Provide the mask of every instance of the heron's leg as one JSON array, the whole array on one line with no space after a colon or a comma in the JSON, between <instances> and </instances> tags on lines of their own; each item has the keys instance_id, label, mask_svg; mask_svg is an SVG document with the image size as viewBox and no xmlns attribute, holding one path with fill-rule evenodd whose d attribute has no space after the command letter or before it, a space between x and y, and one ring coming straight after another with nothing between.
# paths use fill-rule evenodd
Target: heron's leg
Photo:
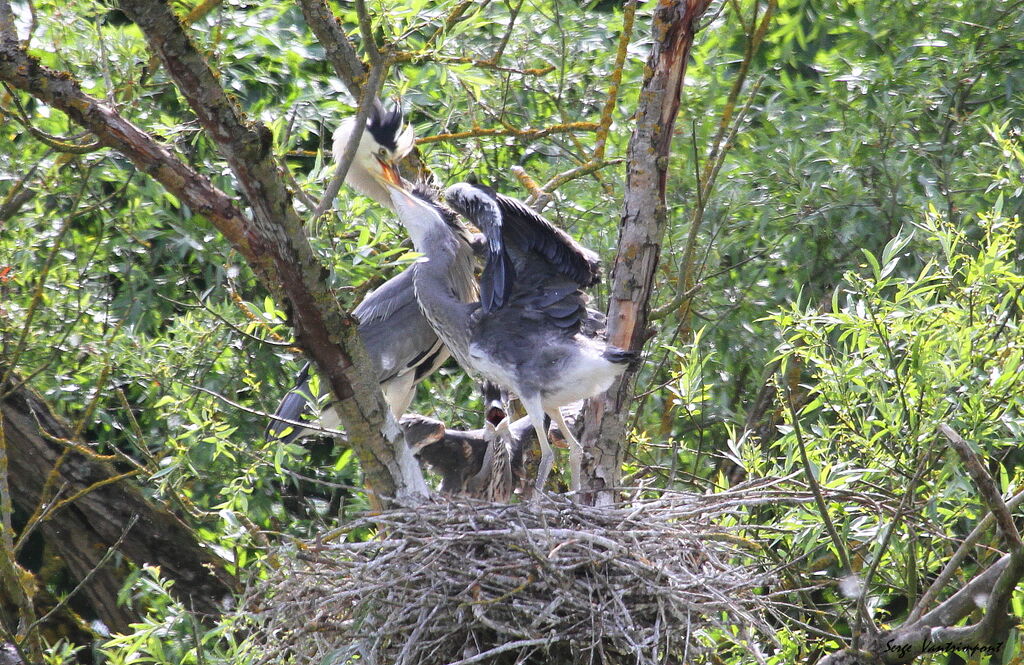
<instances>
[{"instance_id":1,"label":"heron's leg","mask_svg":"<svg viewBox=\"0 0 1024 665\"><path fill-rule=\"evenodd\" d=\"M503 503L508 503L512 495L511 445L511 434L507 415L498 425L495 433L496 439L494 443L496 447L493 455L494 463L492 478L492 501Z\"/></svg>"},{"instance_id":2,"label":"heron's leg","mask_svg":"<svg viewBox=\"0 0 1024 665\"><path fill-rule=\"evenodd\" d=\"M583 449L581 444L575 437L565 422L559 407L556 407L548 412L548 414L557 426L569 445L569 456L571 477L570 482L570 487L572 491L579 491L581 488L581 470L583 454Z\"/></svg>"},{"instance_id":3,"label":"heron's leg","mask_svg":"<svg viewBox=\"0 0 1024 665\"><path fill-rule=\"evenodd\" d=\"M544 412L539 395L528 398L520 395L521 401L535 429L541 449L541 457L534 489L538 492L542 492L548 476L553 465L554 455L547 437L544 419Z\"/></svg>"}]
</instances>

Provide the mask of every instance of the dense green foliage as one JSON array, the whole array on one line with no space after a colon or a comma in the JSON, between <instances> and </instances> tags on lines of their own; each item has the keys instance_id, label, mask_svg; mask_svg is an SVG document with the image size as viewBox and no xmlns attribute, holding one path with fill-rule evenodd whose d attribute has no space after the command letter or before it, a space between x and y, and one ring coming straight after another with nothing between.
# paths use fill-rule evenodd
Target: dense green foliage
<instances>
[{"instance_id":1,"label":"dense green foliage","mask_svg":"<svg viewBox=\"0 0 1024 665\"><path fill-rule=\"evenodd\" d=\"M670 220L656 291L657 325L638 381L627 480L659 487L715 491L740 461L749 477L793 475L793 487L806 488L808 472L836 498L827 505L841 542L830 539L814 505L753 511L743 519L777 524L779 537L761 545L796 587L835 579L845 556L871 576L865 601L880 620L897 622L984 512L971 480L936 428L945 422L978 447L1004 495L1017 490L1024 460L1016 449L1024 435L1021 237L1024 89L1024 14L1017 3L783 1L775 9L760 49L747 55L753 2L715 4L694 48L677 129L668 195ZM363 505L357 459L327 444L278 446L262 441L265 419L301 364L282 312L209 224L109 149L70 156L37 139L16 119L23 113L42 132L66 139L80 133L64 116L23 95L0 91L0 202L29 187L36 197L0 225L0 352L104 452L122 454L145 469L144 489L191 515L204 537L245 573L260 556L253 532L308 536ZM435 36L455 2L371 1L378 39L417 56L393 69L383 92L401 98L419 137L492 128L537 128L600 119L623 18L615 3L522 3L491 3ZM273 129L275 151L306 193L316 199L325 181L324 150L335 124L355 107L292 2L225 2L189 28L241 108ZM32 52L54 69L65 70L234 196L230 172L131 24L108 2L36 0ZM590 159L595 133L579 130L532 137L488 135L422 144L424 158L445 185L475 175L514 196L527 196L509 167L520 165L540 184ZM336 210L309 232L345 307L413 257L389 219L366 200L343 191ZM110 663L238 663L226 625L203 637L151 571L140 571L124 599L150 609L152 622L102 648ZM560 186L546 214L612 263L625 169L618 162ZM421 387L412 409L459 427L479 427L473 384L453 363ZM649 7L639 9L607 146L608 159L624 158L649 43ZM800 598L792 616L827 634L848 634L854 601L827 584ZM782 647L769 662L794 663L814 647L837 647L794 623L777 635ZM681 251L695 221L697 273L686 276ZM359 43L356 14L346 2L333 8ZM699 286L689 311L672 301L688 281ZM14 2L22 37L29 28L27 3ZM474 63L491 59L507 35L500 69ZM729 93L742 71L746 80L735 100ZM697 180L722 155L715 178ZM754 662L748 654L730 653L728 663Z\"/></svg>"}]
</instances>

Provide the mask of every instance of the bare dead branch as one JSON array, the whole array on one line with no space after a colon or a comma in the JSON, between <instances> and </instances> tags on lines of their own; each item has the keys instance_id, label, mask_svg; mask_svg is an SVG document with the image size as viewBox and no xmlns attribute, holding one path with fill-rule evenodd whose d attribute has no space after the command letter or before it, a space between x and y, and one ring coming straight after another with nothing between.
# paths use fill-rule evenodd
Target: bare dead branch
<instances>
[{"instance_id":1,"label":"bare dead branch","mask_svg":"<svg viewBox=\"0 0 1024 665\"><path fill-rule=\"evenodd\" d=\"M946 563L941 571L908 615L907 624L912 623L918 620L953 577L960 565L985 533L991 527L995 520L994 514L990 512L983 518L962 543ZM1013 510L1024 501L1024 491L1023 489L1006 502L1007 510Z\"/></svg>"},{"instance_id":2,"label":"bare dead branch","mask_svg":"<svg viewBox=\"0 0 1024 665\"><path fill-rule=\"evenodd\" d=\"M1014 524L1013 519L996 486L991 476L982 464L978 456L961 436L947 424L943 423L939 425L940 432L948 439L960 457L979 492L983 501L995 519L999 533L1011 552L1017 552L1023 547L1020 535Z\"/></svg>"},{"instance_id":3,"label":"bare dead branch","mask_svg":"<svg viewBox=\"0 0 1024 665\"><path fill-rule=\"evenodd\" d=\"M697 22L710 5L709 0L674 0L657 4L652 17L653 46L647 62L634 131L628 148L626 189L615 262L611 280L608 314L608 342L623 349L639 350L649 336L647 328L649 305L667 221L665 196L671 143L688 57L694 41ZM584 487L592 492L589 499L599 503L614 501L607 489L618 485L627 441L625 429L635 370L627 370L605 395L588 401L582 441L592 454L584 457Z\"/></svg>"}]
</instances>

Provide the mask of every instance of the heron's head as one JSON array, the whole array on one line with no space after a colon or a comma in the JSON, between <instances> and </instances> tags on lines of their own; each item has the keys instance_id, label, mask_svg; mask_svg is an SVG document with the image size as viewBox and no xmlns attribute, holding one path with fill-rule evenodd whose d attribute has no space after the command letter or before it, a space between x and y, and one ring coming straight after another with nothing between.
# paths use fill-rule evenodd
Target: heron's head
<instances>
[{"instance_id":1,"label":"heron's head","mask_svg":"<svg viewBox=\"0 0 1024 665\"><path fill-rule=\"evenodd\" d=\"M401 181L396 164L412 150L414 143L413 127L404 124L400 107L387 111L379 101L375 101L367 120L364 132L360 138L352 164L346 177L346 182L362 193L385 205L390 203L383 187L385 183L397 184ZM333 138L333 157L336 162L340 161L355 129L355 117L344 119L335 132Z\"/></svg>"},{"instance_id":2,"label":"heron's head","mask_svg":"<svg viewBox=\"0 0 1024 665\"><path fill-rule=\"evenodd\" d=\"M494 189L478 183L463 182L450 186L444 193L445 201L471 222L486 233L486 227L490 224L500 224L501 214L497 202L497 194Z\"/></svg>"},{"instance_id":3,"label":"heron's head","mask_svg":"<svg viewBox=\"0 0 1024 665\"><path fill-rule=\"evenodd\" d=\"M390 195L392 205L402 224L408 232L418 252L426 253L428 237L448 229L454 218L454 213L442 205L427 192L418 188L412 190L406 189L403 183L386 183L385 185Z\"/></svg>"},{"instance_id":4,"label":"heron's head","mask_svg":"<svg viewBox=\"0 0 1024 665\"><path fill-rule=\"evenodd\" d=\"M500 423L507 418L506 404L509 397L507 392L499 386L490 381L485 380L480 387L485 407L485 421L495 427Z\"/></svg>"}]
</instances>

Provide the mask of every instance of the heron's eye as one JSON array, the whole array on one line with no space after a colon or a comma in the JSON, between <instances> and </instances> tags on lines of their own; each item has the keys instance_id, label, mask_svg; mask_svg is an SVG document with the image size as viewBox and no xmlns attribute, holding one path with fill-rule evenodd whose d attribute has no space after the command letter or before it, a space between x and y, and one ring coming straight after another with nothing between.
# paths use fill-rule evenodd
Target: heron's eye
<instances>
[{"instance_id":1,"label":"heron's eye","mask_svg":"<svg viewBox=\"0 0 1024 665\"><path fill-rule=\"evenodd\" d=\"M382 159L387 159L388 157L388 152L386 148L380 148L378 151L378 156Z\"/></svg>"}]
</instances>

